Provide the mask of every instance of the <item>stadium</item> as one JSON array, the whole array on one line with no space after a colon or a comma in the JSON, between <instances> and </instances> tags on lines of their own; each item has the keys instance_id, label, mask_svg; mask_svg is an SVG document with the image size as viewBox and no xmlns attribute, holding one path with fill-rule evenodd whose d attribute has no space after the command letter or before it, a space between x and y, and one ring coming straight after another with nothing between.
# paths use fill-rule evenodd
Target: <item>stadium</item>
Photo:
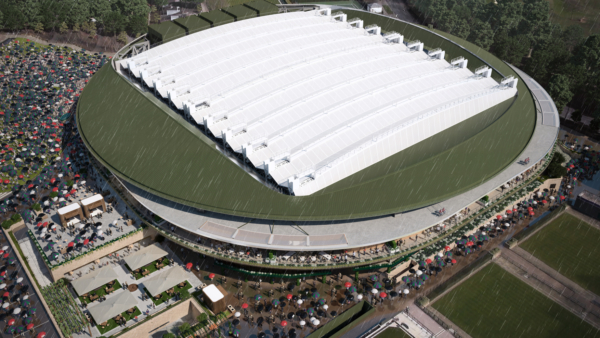
<instances>
[{"instance_id":1,"label":"stadium","mask_svg":"<svg viewBox=\"0 0 600 338\"><path fill-rule=\"evenodd\" d=\"M90 79L78 102L76 121L82 140L99 164L109 170L145 213L154 217L153 225L197 251L240 265L261 262L244 257L249 250L267 250L284 259L266 261L270 268L302 269L304 260L288 265L288 258L299 252L320 257L377 250L375 258L355 260L357 265L398 258L410 252L387 243L406 243L416 235L451 231L483 197L500 187L512 187L543 165L554 146L560 124L557 109L546 91L526 74L472 44L448 34L373 13L327 6L275 6L259 0L150 27L148 35L131 43ZM311 269L320 269L322 264L310 264Z\"/></svg>"}]
</instances>

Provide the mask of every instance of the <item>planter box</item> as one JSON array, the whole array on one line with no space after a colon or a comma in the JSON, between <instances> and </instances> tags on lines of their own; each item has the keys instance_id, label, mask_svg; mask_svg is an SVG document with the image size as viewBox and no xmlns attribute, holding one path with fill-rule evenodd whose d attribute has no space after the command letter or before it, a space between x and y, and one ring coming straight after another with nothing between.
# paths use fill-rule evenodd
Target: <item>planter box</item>
<instances>
[{"instance_id":1,"label":"planter box","mask_svg":"<svg viewBox=\"0 0 600 338\"><path fill-rule=\"evenodd\" d=\"M476 203L484 207L486 207L491 203L489 202L490 201L486 202L482 200L478 200Z\"/></svg>"}]
</instances>

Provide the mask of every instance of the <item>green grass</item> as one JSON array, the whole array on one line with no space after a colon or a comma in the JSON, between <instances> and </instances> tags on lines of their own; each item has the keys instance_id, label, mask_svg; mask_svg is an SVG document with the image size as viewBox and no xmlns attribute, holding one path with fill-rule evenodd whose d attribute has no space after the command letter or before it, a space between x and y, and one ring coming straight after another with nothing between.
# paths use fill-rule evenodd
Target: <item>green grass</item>
<instances>
[{"instance_id":1,"label":"green grass","mask_svg":"<svg viewBox=\"0 0 600 338\"><path fill-rule=\"evenodd\" d=\"M160 299L156 299L150 294L146 288L144 288L144 290L151 298L154 304L157 305L161 304L167 300L168 299L170 299L174 296L169 296L165 291L160 294L162 295ZM187 281L185 286L180 288L178 285L174 286L174 293L180 292L180 291L189 289L193 286Z\"/></svg>"},{"instance_id":2,"label":"green grass","mask_svg":"<svg viewBox=\"0 0 600 338\"><path fill-rule=\"evenodd\" d=\"M410 338L411 336L405 333L405 331L399 328L388 328L378 335L377 334L377 338Z\"/></svg>"},{"instance_id":3,"label":"green grass","mask_svg":"<svg viewBox=\"0 0 600 338\"><path fill-rule=\"evenodd\" d=\"M104 288L108 285L106 284L101 287L88 293L88 294L93 293L101 297L107 294L104 290ZM121 284L116 280L115 279L115 283L113 286L114 292L122 288ZM89 298L85 299L81 296L78 296L79 300L83 303L89 304L90 303Z\"/></svg>"},{"instance_id":4,"label":"green grass","mask_svg":"<svg viewBox=\"0 0 600 338\"><path fill-rule=\"evenodd\" d=\"M578 25L582 27L586 35L598 34L600 31L600 25L596 22L599 18L598 15L600 12L600 0L581 1L573 0L549 0L551 9L551 21L559 24L564 28L573 25ZM582 18L586 22L580 22Z\"/></svg>"},{"instance_id":5,"label":"green grass","mask_svg":"<svg viewBox=\"0 0 600 338\"><path fill-rule=\"evenodd\" d=\"M534 337L538 338L551 337L600 337L600 332L564 308L504 270L496 264L490 264L431 305L474 338Z\"/></svg>"},{"instance_id":6,"label":"green grass","mask_svg":"<svg viewBox=\"0 0 600 338\"><path fill-rule=\"evenodd\" d=\"M142 278L142 277L146 277L150 275L157 270L155 267L155 261L153 261L153 262L141 268L140 269L141 272L144 269L146 269L150 271L150 273L145 276L141 276L143 275L140 273L135 274L135 278L136 280ZM163 262L165 265L165 266L169 264L170 261L169 260L166 256L164 259L163 257ZM132 270L127 266L128 269Z\"/></svg>"},{"instance_id":7,"label":"green grass","mask_svg":"<svg viewBox=\"0 0 600 338\"><path fill-rule=\"evenodd\" d=\"M100 333L101 334L103 334L117 327L118 325L116 321L112 318L107 321L108 325L103 329L98 325L96 326ZM135 310L131 315L127 314L127 310L121 314L125 319L127 321L131 320L132 319L136 316L137 316L141 315L141 311L136 307L135 306Z\"/></svg>"},{"instance_id":8,"label":"green grass","mask_svg":"<svg viewBox=\"0 0 600 338\"><path fill-rule=\"evenodd\" d=\"M523 242L520 246L560 273L588 290L600 296L600 268L597 260L600 255L600 248L598 244L600 240L600 231L587 223L568 213L564 213L555 220Z\"/></svg>"}]
</instances>

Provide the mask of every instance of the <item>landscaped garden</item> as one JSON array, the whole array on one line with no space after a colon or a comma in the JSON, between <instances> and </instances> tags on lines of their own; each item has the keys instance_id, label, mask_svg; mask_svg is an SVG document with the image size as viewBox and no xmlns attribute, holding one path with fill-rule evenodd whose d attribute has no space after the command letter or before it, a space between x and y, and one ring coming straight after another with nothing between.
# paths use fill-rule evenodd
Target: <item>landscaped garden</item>
<instances>
[{"instance_id":1,"label":"landscaped garden","mask_svg":"<svg viewBox=\"0 0 600 338\"><path fill-rule=\"evenodd\" d=\"M156 267L156 261L155 261L137 270L140 271L136 273L127 266L128 270L134 273L134 276L136 280L142 278L142 277L146 277L158 270ZM161 261L162 264L167 265L171 262L170 261L167 257L163 257ZM142 271L143 271L145 270L149 271L146 275L142 275Z\"/></svg>"},{"instance_id":2,"label":"landscaped garden","mask_svg":"<svg viewBox=\"0 0 600 338\"><path fill-rule=\"evenodd\" d=\"M552 268L573 281L596 294L600 294L600 269L595 258L600 257L600 248L598 244L600 240L600 230L570 214L564 213L556 219L522 243L520 247L529 252Z\"/></svg>"},{"instance_id":3,"label":"landscaped garden","mask_svg":"<svg viewBox=\"0 0 600 338\"><path fill-rule=\"evenodd\" d=\"M191 288L191 284L187 281L185 281L185 285L183 287L179 287L179 285L175 285L173 288L173 293L170 295L165 291L161 293L161 298L157 299L150 294L146 288L144 288L144 290L151 298L154 304L157 305L161 304L167 300L168 299L172 299L170 298L174 297L179 291L181 298L186 298L184 297L188 294L187 290Z\"/></svg>"},{"instance_id":4,"label":"landscaped garden","mask_svg":"<svg viewBox=\"0 0 600 338\"><path fill-rule=\"evenodd\" d=\"M103 334L115 328L119 325L114 319L115 318L112 318L107 321L107 325L105 325L103 329L102 326L98 324L96 326L100 333L101 334ZM137 316L141 315L141 311L136 307L134 307L135 311L128 315L127 311L126 311L120 314L122 315L126 323L127 322L132 319L133 319Z\"/></svg>"},{"instance_id":5,"label":"landscaped garden","mask_svg":"<svg viewBox=\"0 0 600 338\"><path fill-rule=\"evenodd\" d=\"M57 282L49 285L42 288L41 292L47 303L64 336L70 336L74 333L85 330L88 325L87 319L84 316L79 307L75 302L70 293L65 286L64 280L61 279Z\"/></svg>"},{"instance_id":6,"label":"landscaped garden","mask_svg":"<svg viewBox=\"0 0 600 338\"><path fill-rule=\"evenodd\" d=\"M492 262L431 305L454 323L474 338L515 337L598 337L600 332L596 329L544 295L523 282Z\"/></svg>"},{"instance_id":7,"label":"landscaped garden","mask_svg":"<svg viewBox=\"0 0 600 338\"><path fill-rule=\"evenodd\" d=\"M108 293L111 293L118 290L122 288L121 284L116 279L111 283L114 283L110 286L109 287L110 282L97 289L89 292L87 297L82 296L84 295L79 295L78 297L81 302L87 304L91 303L90 298L93 294L94 295L99 297L94 300L96 300L107 294L105 289L107 288L111 288L114 290Z\"/></svg>"}]
</instances>

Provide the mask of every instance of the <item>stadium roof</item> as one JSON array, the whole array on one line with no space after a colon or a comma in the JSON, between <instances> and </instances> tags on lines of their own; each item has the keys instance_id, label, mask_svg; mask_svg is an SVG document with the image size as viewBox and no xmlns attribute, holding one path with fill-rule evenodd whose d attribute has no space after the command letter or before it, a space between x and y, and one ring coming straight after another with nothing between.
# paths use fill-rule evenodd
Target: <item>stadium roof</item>
<instances>
[{"instance_id":1,"label":"stadium roof","mask_svg":"<svg viewBox=\"0 0 600 338\"><path fill-rule=\"evenodd\" d=\"M250 8L243 5L235 5L237 6L226 7L228 8L223 8L222 11L232 16L238 21L242 20L256 17L257 15L258 14L256 10Z\"/></svg>"},{"instance_id":2,"label":"stadium roof","mask_svg":"<svg viewBox=\"0 0 600 338\"><path fill-rule=\"evenodd\" d=\"M206 29L211 28L211 24L207 21L202 19L195 15L193 15L186 17L177 19L172 21L182 27L186 30L187 34L192 34Z\"/></svg>"},{"instance_id":3,"label":"stadium roof","mask_svg":"<svg viewBox=\"0 0 600 338\"><path fill-rule=\"evenodd\" d=\"M261 0L256 0L258 1L253 1L245 3L244 6L246 6L255 10L258 12L259 16L263 16L280 13L279 12L279 8L271 3Z\"/></svg>"},{"instance_id":4,"label":"stadium roof","mask_svg":"<svg viewBox=\"0 0 600 338\"><path fill-rule=\"evenodd\" d=\"M187 111L198 124L202 124L217 137L222 137L235 152L242 153L256 167L265 170L278 184L287 188L297 196L310 195L454 125L515 96L517 89L500 85L492 77L476 76L469 69L451 65L447 61L410 48L402 43L391 43L385 38L311 12L298 12L290 14L265 17L195 34L180 40L186 44L175 53L170 45L157 46L151 55L140 54L128 60L132 72L177 107Z\"/></svg>"},{"instance_id":5,"label":"stadium roof","mask_svg":"<svg viewBox=\"0 0 600 338\"><path fill-rule=\"evenodd\" d=\"M177 39L186 35L186 30L173 22L168 21L159 24L149 25L148 28L148 34L149 38L152 42L156 42L160 41L164 43Z\"/></svg>"},{"instance_id":6,"label":"stadium roof","mask_svg":"<svg viewBox=\"0 0 600 338\"><path fill-rule=\"evenodd\" d=\"M96 73L85 88L78 102L76 123L84 142L93 155L119 177L152 194L192 207L228 215L244 216L259 219L318 221L366 218L412 210L442 201L470 190L491 179L514 161L528 144L534 129L536 119L534 101L526 85L518 81L519 98L506 101L437 134L309 196L297 197L282 195L264 186L215 148L215 144L151 93L140 90L108 65ZM513 70L491 54L463 40L390 18L360 11L345 10L350 17L358 16L365 20L365 25L378 24L386 30L399 32L408 40L421 40L428 49L440 48L445 51L447 59L463 56L469 60L468 67L471 71L487 64L494 68L493 77L497 80L509 75L518 76ZM169 43L174 54L188 47L187 36ZM265 19L260 17L210 29L205 32L226 30L246 22ZM152 57L154 48L143 54ZM290 14L281 14L270 17L286 16Z\"/></svg>"}]
</instances>

